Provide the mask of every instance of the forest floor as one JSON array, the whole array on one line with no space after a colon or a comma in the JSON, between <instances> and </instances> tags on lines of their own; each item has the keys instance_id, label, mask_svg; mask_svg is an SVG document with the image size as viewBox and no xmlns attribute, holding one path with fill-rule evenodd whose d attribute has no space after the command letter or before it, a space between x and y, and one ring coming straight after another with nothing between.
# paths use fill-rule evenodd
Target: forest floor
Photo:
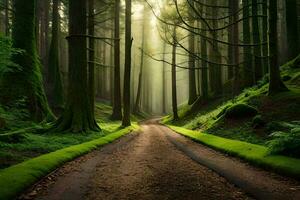
<instances>
[{"instance_id":1,"label":"forest floor","mask_svg":"<svg viewBox=\"0 0 300 200\"><path fill-rule=\"evenodd\" d=\"M49 200L60 199L143 199L254 199L300 199L300 183L251 166L237 159L228 156L196 143L176 133L154 120L148 120L141 124L142 130L125 136L111 144L68 163L39 182L19 199L45 199Z\"/></svg>"}]
</instances>

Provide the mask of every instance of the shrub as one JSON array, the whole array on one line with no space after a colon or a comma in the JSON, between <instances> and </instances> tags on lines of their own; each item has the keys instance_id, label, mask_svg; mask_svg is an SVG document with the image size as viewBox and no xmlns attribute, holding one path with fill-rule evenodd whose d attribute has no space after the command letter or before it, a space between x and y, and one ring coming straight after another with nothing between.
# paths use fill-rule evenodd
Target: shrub
<instances>
[{"instance_id":1,"label":"shrub","mask_svg":"<svg viewBox=\"0 0 300 200\"><path fill-rule=\"evenodd\" d=\"M258 128L263 127L266 123L262 116L260 115L256 115L252 120L252 127L254 128Z\"/></svg>"},{"instance_id":2,"label":"shrub","mask_svg":"<svg viewBox=\"0 0 300 200\"><path fill-rule=\"evenodd\" d=\"M300 157L300 128L294 128L296 129L292 129L290 133L282 132L276 132L271 135L275 138L274 139L268 142L268 144L269 150L271 154L280 154L295 157Z\"/></svg>"},{"instance_id":3,"label":"shrub","mask_svg":"<svg viewBox=\"0 0 300 200\"><path fill-rule=\"evenodd\" d=\"M241 118L253 117L254 116L258 113L257 109L253 107L246 104L239 103L241 104L236 104L230 107L226 110L225 117L228 118L234 119Z\"/></svg>"}]
</instances>

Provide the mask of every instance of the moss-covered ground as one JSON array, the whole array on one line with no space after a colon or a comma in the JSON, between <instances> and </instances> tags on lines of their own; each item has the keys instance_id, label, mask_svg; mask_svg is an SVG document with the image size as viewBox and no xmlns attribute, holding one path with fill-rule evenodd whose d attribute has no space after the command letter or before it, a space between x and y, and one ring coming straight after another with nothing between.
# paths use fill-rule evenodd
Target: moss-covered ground
<instances>
[{"instance_id":1,"label":"moss-covered ground","mask_svg":"<svg viewBox=\"0 0 300 200\"><path fill-rule=\"evenodd\" d=\"M174 122L171 114L163 119L164 123L181 127L192 130L197 130L206 133L230 139L238 140L261 145L266 146L271 138L270 133L287 128L296 124L300 125L300 56L297 59L293 60L281 67L281 71L282 77L290 91L281 93L274 96L268 96L268 78L266 77L257 85L251 88L247 88L240 94L233 98L230 95L222 98L212 98L199 106L199 110L191 110L191 106L185 105L180 106L179 111L180 120ZM227 118L221 113L225 113L226 108L238 104L245 104L255 108L258 110L257 116L233 118Z\"/></svg>"},{"instance_id":2,"label":"moss-covered ground","mask_svg":"<svg viewBox=\"0 0 300 200\"><path fill-rule=\"evenodd\" d=\"M102 130L101 132L92 132L79 134L77 133L44 133L39 131L39 129L44 127L44 126L33 124L30 122L25 122L20 126L13 127L11 131L5 131L5 130L0 133L0 170L13 165L44 154L48 153L71 146L94 140L100 138L116 131L120 130L121 121L113 121L109 120L112 108L108 105L104 103L97 103L96 108L96 119L100 126ZM132 121L138 121L134 116ZM33 128L25 128L28 126ZM14 135L12 136L5 136L7 135Z\"/></svg>"}]
</instances>

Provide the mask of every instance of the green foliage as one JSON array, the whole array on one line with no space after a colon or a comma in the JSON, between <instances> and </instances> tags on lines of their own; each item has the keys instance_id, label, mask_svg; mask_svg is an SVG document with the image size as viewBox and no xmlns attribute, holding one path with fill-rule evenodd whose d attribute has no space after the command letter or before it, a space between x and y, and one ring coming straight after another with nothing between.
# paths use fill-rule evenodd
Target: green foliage
<instances>
[{"instance_id":1,"label":"green foliage","mask_svg":"<svg viewBox=\"0 0 300 200\"><path fill-rule=\"evenodd\" d=\"M271 154L281 154L300 158L300 126L297 127L299 128L296 128L292 129L290 133L285 132L281 132L281 131L273 133L272 136L275 138L267 143Z\"/></svg>"},{"instance_id":2,"label":"green foliage","mask_svg":"<svg viewBox=\"0 0 300 200\"><path fill-rule=\"evenodd\" d=\"M20 50L19 50L12 47L12 42L10 38L6 37L0 35L0 75L0 79L6 74L4 73L11 72L19 71L21 70L20 66L13 62L11 58L12 58L13 55L20 54L24 51Z\"/></svg>"}]
</instances>

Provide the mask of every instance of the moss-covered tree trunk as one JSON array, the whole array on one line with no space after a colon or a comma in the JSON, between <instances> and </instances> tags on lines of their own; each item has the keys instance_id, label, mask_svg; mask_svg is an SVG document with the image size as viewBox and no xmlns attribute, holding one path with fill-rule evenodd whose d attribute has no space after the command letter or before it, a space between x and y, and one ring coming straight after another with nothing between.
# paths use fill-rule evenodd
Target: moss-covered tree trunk
<instances>
[{"instance_id":1,"label":"moss-covered tree trunk","mask_svg":"<svg viewBox=\"0 0 300 200\"><path fill-rule=\"evenodd\" d=\"M59 19L59 0L53 0L52 24L52 35L49 53L48 70L48 79L50 87L50 99L52 100L51 105L55 108L59 108L63 106L63 90L61 77L59 59L59 24L60 24Z\"/></svg>"},{"instance_id":2,"label":"moss-covered tree trunk","mask_svg":"<svg viewBox=\"0 0 300 200\"><path fill-rule=\"evenodd\" d=\"M172 61L171 76L172 84L172 104L173 116L173 120L178 120L179 118L178 114L177 101L177 89L176 66L176 53L177 47L176 49L177 44L176 43L177 39L176 35L176 27L174 27L173 34L172 54Z\"/></svg>"},{"instance_id":3,"label":"moss-covered tree trunk","mask_svg":"<svg viewBox=\"0 0 300 200\"><path fill-rule=\"evenodd\" d=\"M58 131L85 132L91 130L98 131L99 129L91 109L88 86L87 59L87 38L85 37L87 28L87 5L85 0L69 0L69 35L68 39L69 43L69 65L68 92L67 96L65 109L63 114L54 126L54 130Z\"/></svg>"},{"instance_id":4,"label":"moss-covered tree trunk","mask_svg":"<svg viewBox=\"0 0 300 200\"><path fill-rule=\"evenodd\" d=\"M124 86L123 105L124 107L122 125L125 126L129 126L131 125L130 114L130 106L131 108L130 101L130 96L131 90L130 92L131 76L131 48L132 44L131 31L131 0L126 0L126 8L125 37L125 62L124 81Z\"/></svg>"},{"instance_id":5,"label":"moss-covered tree trunk","mask_svg":"<svg viewBox=\"0 0 300 200\"><path fill-rule=\"evenodd\" d=\"M247 46L244 46L243 49L243 58L244 62L242 72L243 76L243 86L245 87L249 87L253 85L254 83L253 64L252 60L253 61L251 53L251 47ZM250 44L251 42L250 22L249 13L250 13L249 0L244 0L242 1L243 5L243 18L245 18L243 21L243 43L246 44Z\"/></svg>"},{"instance_id":6,"label":"moss-covered tree trunk","mask_svg":"<svg viewBox=\"0 0 300 200\"><path fill-rule=\"evenodd\" d=\"M197 97L196 83L195 64L195 55L194 57L195 51L195 36L192 32L191 34L190 32L188 41L189 47L189 87L189 93L188 104L190 105L194 103L196 101ZM190 6L189 11L189 17L190 23L193 27L194 25L194 16L192 8ZM193 28L192 31L194 31Z\"/></svg>"},{"instance_id":7,"label":"moss-covered tree trunk","mask_svg":"<svg viewBox=\"0 0 300 200\"><path fill-rule=\"evenodd\" d=\"M2 100L4 104L9 105L21 99L25 99L25 103L31 115L31 118L37 121L48 119L49 120L53 119L53 115L49 108L47 100L44 91L42 77L40 69L40 64L38 60L35 38L35 0L30 0L26 1L22 0L15 0L13 3L14 14L13 18L12 39L14 48L23 49L25 53L14 55L12 59L16 63L21 67L19 71L10 72L5 75L3 79L3 86Z\"/></svg>"},{"instance_id":8,"label":"moss-covered tree trunk","mask_svg":"<svg viewBox=\"0 0 300 200\"><path fill-rule=\"evenodd\" d=\"M114 13L115 11L114 26L114 35L115 39L114 46L114 95L113 108L112 119L117 120L121 120L122 118L122 114L121 95L121 90L120 71L120 22L120 0L115 0L115 6Z\"/></svg>"},{"instance_id":9,"label":"moss-covered tree trunk","mask_svg":"<svg viewBox=\"0 0 300 200\"><path fill-rule=\"evenodd\" d=\"M288 49L287 55L289 60L294 58L300 53L300 49L299 42L300 38L298 28L298 13L299 13L298 9L297 0L286 0L286 17L287 37L287 51Z\"/></svg>"},{"instance_id":10,"label":"moss-covered tree trunk","mask_svg":"<svg viewBox=\"0 0 300 200\"><path fill-rule=\"evenodd\" d=\"M277 21L278 17L277 8L277 0L269 0L269 32L268 36L269 42L268 40L269 45L270 55L270 63L269 70L270 76L269 91L269 95L272 95L283 91L287 91L288 90L286 86L284 84L281 79L279 66L278 61L278 55L277 26Z\"/></svg>"}]
</instances>

